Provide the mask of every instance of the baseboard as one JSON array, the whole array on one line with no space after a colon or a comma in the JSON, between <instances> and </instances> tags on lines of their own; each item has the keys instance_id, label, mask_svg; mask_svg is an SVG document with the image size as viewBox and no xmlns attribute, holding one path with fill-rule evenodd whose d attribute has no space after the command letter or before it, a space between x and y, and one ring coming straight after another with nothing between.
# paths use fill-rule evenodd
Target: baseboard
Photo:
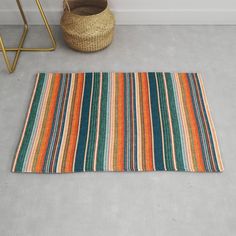
<instances>
[{"instance_id":1,"label":"baseboard","mask_svg":"<svg viewBox=\"0 0 236 236\"><path fill-rule=\"evenodd\" d=\"M220 10L196 10L192 9L176 10L154 10L145 9L143 10L120 10L114 9L113 11L116 17L116 21L118 25L209 25L213 24L220 25L236 25L236 9L228 10L230 9ZM14 25L21 24L20 16L17 10L0 10L0 25ZM61 10L46 10L45 12L49 20L50 24L54 25L58 25L60 21ZM26 10L27 18L30 24L37 25L43 24L39 14L36 10Z\"/></svg>"}]
</instances>

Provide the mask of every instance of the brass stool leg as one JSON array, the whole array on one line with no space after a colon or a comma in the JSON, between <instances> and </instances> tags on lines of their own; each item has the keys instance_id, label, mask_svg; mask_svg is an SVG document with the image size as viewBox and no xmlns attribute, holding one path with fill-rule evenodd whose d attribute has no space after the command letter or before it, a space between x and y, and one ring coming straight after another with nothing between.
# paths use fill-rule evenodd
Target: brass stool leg
<instances>
[{"instance_id":1,"label":"brass stool leg","mask_svg":"<svg viewBox=\"0 0 236 236\"><path fill-rule=\"evenodd\" d=\"M41 16L52 43L52 47L48 48L27 48L23 47L24 40L25 40L28 29L28 25L27 22L20 0L16 0L18 6L20 10L24 23L24 27L25 29L21 39L18 47L16 48L6 48L4 45L2 38L0 38L0 47L1 45L0 51L4 52L3 53L4 59L7 65L9 72L13 72L14 71L19 58L20 52L41 52L46 51L44 52L54 51L56 48L56 42L46 16L41 5L40 0L35 0L37 6L39 10ZM14 51L16 52L16 56L14 61L13 66L10 66L9 60L7 56L7 52L9 51L9 52ZM9 69L10 67L10 71Z\"/></svg>"},{"instance_id":2,"label":"brass stool leg","mask_svg":"<svg viewBox=\"0 0 236 236\"><path fill-rule=\"evenodd\" d=\"M40 2L40 0L35 0L39 10L42 18L44 22L46 28L49 34L50 38L52 42L52 46L53 47L49 48L42 50L44 49L39 49L37 50L50 51L54 51L56 48L56 41L53 35L51 28L49 24L46 16L43 10L42 6Z\"/></svg>"},{"instance_id":3,"label":"brass stool leg","mask_svg":"<svg viewBox=\"0 0 236 236\"><path fill-rule=\"evenodd\" d=\"M22 8L21 5L20 0L16 0L18 7L20 11L20 13L24 23L24 30L21 37L18 47L15 51L16 51L15 57L12 65L11 66L10 61L7 54L7 50L5 47L2 37L0 35L0 48L3 53L3 55L7 68L9 72L10 73L14 72L21 52L21 47L22 49L28 30L28 26L27 21Z\"/></svg>"}]
</instances>

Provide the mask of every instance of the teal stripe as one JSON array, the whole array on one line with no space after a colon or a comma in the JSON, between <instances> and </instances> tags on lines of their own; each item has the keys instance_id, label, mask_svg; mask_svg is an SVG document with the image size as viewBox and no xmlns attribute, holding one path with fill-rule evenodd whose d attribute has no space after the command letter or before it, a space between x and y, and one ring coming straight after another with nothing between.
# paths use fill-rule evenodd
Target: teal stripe
<instances>
[{"instance_id":1,"label":"teal stripe","mask_svg":"<svg viewBox=\"0 0 236 236\"><path fill-rule=\"evenodd\" d=\"M98 108L99 93L100 79L100 73L94 73L94 77L93 79L94 81L92 99L92 104L90 114L90 123L89 136L87 152L86 157L86 163L85 170L88 171L92 171L93 169L94 157L95 145L97 128Z\"/></svg>"},{"instance_id":2,"label":"teal stripe","mask_svg":"<svg viewBox=\"0 0 236 236\"><path fill-rule=\"evenodd\" d=\"M165 91L164 80L163 74L161 73L157 73L158 88L160 100L161 113L163 130L165 155L166 165L167 170L174 170L173 161L172 146L170 130L168 113L167 102Z\"/></svg>"},{"instance_id":3,"label":"teal stripe","mask_svg":"<svg viewBox=\"0 0 236 236\"><path fill-rule=\"evenodd\" d=\"M109 169L109 146L110 136L109 136L111 128L110 126L111 124L110 114L111 102L111 96L110 98L111 92L111 88L112 82L111 77L111 73L107 73L108 79L108 91L107 91L109 98L108 96L106 107L107 107L106 120L106 128L105 145L104 160L103 167L105 171Z\"/></svg>"},{"instance_id":4,"label":"teal stripe","mask_svg":"<svg viewBox=\"0 0 236 236\"><path fill-rule=\"evenodd\" d=\"M130 86L129 73L125 73L124 76L124 82L125 80L124 87L125 92L124 101L124 119L125 123L124 124L125 129L124 140L124 165L125 171L129 171L130 169L130 139L131 135L130 130Z\"/></svg>"},{"instance_id":5,"label":"teal stripe","mask_svg":"<svg viewBox=\"0 0 236 236\"><path fill-rule=\"evenodd\" d=\"M30 139L34 125L37 112L40 99L41 93L43 87L45 75L45 73L43 73L39 75L39 78L35 95L33 101L28 122L25 133L24 137L19 154L17 162L15 167L15 171L17 172L21 172L24 162L25 155L27 151Z\"/></svg>"},{"instance_id":6,"label":"teal stripe","mask_svg":"<svg viewBox=\"0 0 236 236\"><path fill-rule=\"evenodd\" d=\"M149 86L150 90L150 103L152 119L153 140L153 148L155 160L155 170L164 170L163 152L162 147L163 147L162 140L161 123L161 119L159 109L159 103L157 89L157 80L156 75L157 74L149 72L151 73L148 73Z\"/></svg>"}]
</instances>

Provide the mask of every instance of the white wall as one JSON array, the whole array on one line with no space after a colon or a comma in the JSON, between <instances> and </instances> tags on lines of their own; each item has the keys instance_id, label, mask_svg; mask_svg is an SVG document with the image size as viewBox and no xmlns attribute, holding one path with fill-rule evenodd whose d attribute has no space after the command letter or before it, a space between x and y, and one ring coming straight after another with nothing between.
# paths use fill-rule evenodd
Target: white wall
<instances>
[{"instance_id":1,"label":"white wall","mask_svg":"<svg viewBox=\"0 0 236 236\"><path fill-rule=\"evenodd\" d=\"M118 24L236 24L236 0L110 0L110 5L116 16ZM17 8L15 0L1 0L0 11L0 24L15 24L20 23L18 14L16 14ZM62 0L41 0L51 24L58 24L61 13L62 4ZM40 24L41 22L39 16L36 12L36 6L33 0L22 0L25 9L30 22L34 24Z\"/></svg>"}]
</instances>

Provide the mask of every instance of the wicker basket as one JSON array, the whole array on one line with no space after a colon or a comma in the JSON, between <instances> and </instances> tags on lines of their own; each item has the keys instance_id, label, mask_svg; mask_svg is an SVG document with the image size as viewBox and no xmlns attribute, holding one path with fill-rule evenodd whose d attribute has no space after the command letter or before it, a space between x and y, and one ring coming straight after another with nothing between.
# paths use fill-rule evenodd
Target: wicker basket
<instances>
[{"instance_id":1,"label":"wicker basket","mask_svg":"<svg viewBox=\"0 0 236 236\"><path fill-rule=\"evenodd\" d=\"M105 48L110 45L113 39L114 32L115 20L113 15L111 11L109 10L107 0L64 0L64 13L61 20L61 26L65 42L73 49L84 52L93 52L98 51Z\"/></svg>"}]
</instances>

